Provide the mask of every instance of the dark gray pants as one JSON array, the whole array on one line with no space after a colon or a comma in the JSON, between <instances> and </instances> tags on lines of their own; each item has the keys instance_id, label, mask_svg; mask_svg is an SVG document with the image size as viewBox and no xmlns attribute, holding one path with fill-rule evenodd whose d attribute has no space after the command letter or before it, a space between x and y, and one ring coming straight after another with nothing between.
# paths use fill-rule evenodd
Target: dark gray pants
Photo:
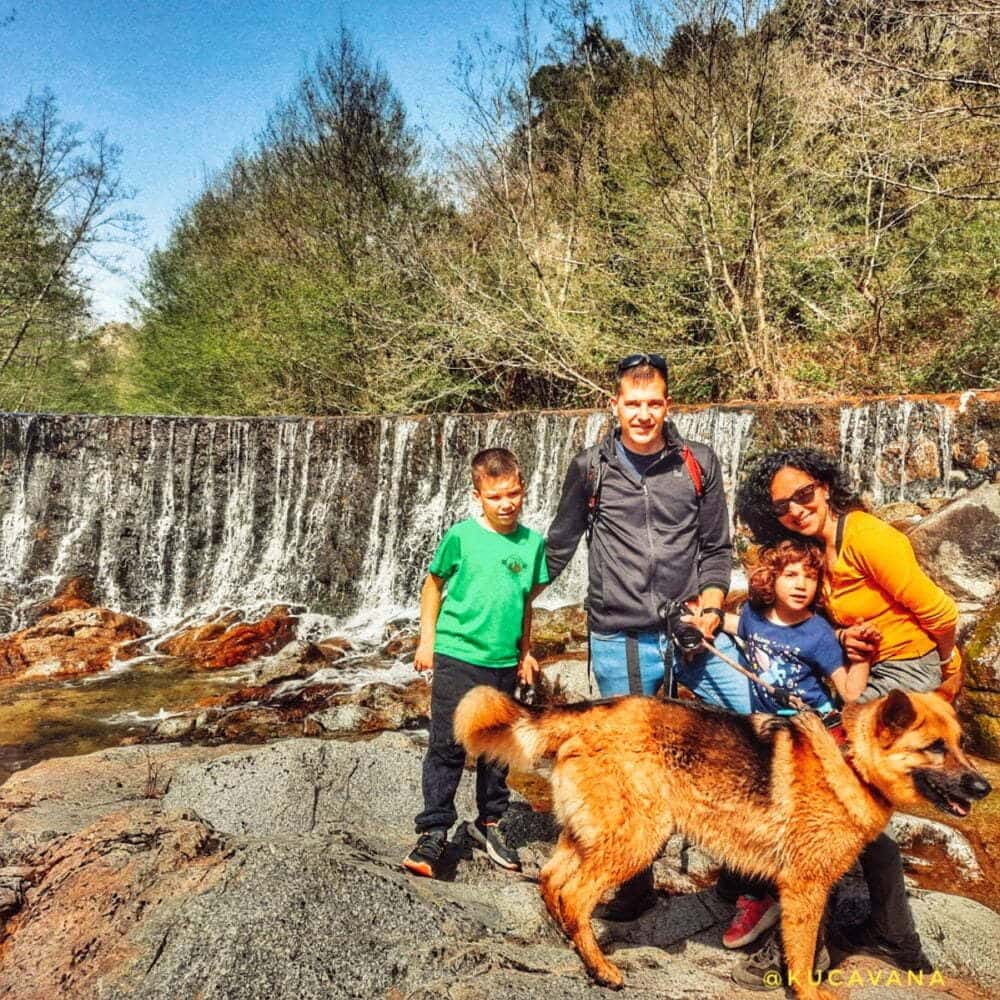
<instances>
[{"instance_id":1,"label":"dark gray pants","mask_svg":"<svg viewBox=\"0 0 1000 1000\"><path fill-rule=\"evenodd\" d=\"M869 891L871 910L870 925L877 935L896 947L908 949L920 943L906 895L902 857L898 845L888 834L882 833L863 849L858 860ZM730 893L761 898L766 894L778 898L777 888L767 880L744 877L724 868L719 880L727 882Z\"/></svg>"},{"instance_id":2,"label":"dark gray pants","mask_svg":"<svg viewBox=\"0 0 1000 1000\"><path fill-rule=\"evenodd\" d=\"M414 821L418 833L434 828L449 829L457 820L454 798L463 773L466 756L464 748L455 741L453 729L454 713L461 698L476 686L487 685L512 696L516 683L516 668L485 668L435 653L431 692L431 716L429 746L423 762L422 781L424 807ZM479 817L485 821L495 821L504 815L509 805L510 794L506 782L507 768L479 759L476 765L476 798Z\"/></svg>"}]
</instances>

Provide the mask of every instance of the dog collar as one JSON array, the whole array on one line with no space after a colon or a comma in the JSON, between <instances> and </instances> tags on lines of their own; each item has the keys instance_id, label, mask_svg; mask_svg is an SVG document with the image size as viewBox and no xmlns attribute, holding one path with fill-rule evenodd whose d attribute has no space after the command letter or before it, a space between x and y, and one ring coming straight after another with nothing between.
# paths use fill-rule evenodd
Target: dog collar
<instances>
[{"instance_id":1,"label":"dog collar","mask_svg":"<svg viewBox=\"0 0 1000 1000\"><path fill-rule=\"evenodd\" d=\"M846 730L842 723L828 729L828 731L840 749L847 747L848 738Z\"/></svg>"}]
</instances>

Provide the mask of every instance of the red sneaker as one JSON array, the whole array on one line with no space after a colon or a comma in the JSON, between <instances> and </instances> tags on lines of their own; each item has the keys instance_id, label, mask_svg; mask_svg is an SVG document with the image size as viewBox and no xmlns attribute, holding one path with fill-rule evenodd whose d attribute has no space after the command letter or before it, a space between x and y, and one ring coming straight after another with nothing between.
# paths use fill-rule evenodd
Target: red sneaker
<instances>
[{"instance_id":1,"label":"red sneaker","mask_svg":"<svg viewBox=\"0 0 1000 1000\"><path fill-rule=\"evenodd\" d=\"M779 920L780 912L779 903L769 895L759 899L748 896L740 896L736 903L737 910L729 926L723 936L723 944L728 948L740 948L756 940Z\"/></svg>"}]
</instances>

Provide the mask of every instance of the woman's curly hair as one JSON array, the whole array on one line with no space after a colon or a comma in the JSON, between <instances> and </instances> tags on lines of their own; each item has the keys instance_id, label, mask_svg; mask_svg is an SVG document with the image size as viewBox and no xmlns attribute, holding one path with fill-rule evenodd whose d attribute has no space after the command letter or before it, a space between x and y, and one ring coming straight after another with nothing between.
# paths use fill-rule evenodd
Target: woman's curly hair
<instances>
[{"instance_id":1,"label":"woman's curly hair","mask_svg":"<svg viewBox=\"0 0 1000 1000\"><path fill-rule=\"evenodd\" d=\"M850 488L838 464L827 455L815 449L803 448L769 453L754 464L737 490L736 501L736 515L749 529L755 542L762 545L772 545L784 539L801 537L782 526L772 511L771 483L775 475L781 468L792 467L810 475L818 482L828 487L830 507L838 516L854 509L863 509L863 503Z\"/></svg>"},{"instance_id":2,"label":"woman's curly hair","mask_svg":"<svg viewBox=\"0 0 1000 1000\"><path fill-rule=\"evenodd\" d=\"M824 566L824 557L821 547L814 542L799 538L792 538L761 548L757 554L757 560L748 577L748 595L751 605L760 613L775 604L775 583L785 567L793 563L803 563L817 581L817 589L810 607L814 607L819 600Z\"/></svg>"}]
</instances>

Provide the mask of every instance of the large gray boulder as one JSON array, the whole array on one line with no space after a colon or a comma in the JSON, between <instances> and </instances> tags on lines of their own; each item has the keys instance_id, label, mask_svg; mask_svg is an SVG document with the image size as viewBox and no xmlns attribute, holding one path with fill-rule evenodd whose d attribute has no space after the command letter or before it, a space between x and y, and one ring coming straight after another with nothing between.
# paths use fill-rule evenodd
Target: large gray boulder
<instances>
[{"instance_id":1,"label":"large gray boulder","mask_svg":"<svg viewBox=\"0 0 1000 1000\"><path fill-rule=\"evenodd\" d=\"M312 739L291 739L229 755L201 765L179 769L173 776L163 804L166 809L190 809L217 831L260 837L310 833L319 829L346 828L383 831L402 837L412 836L413 820L421 805L421 766L424 752L423 739L413 734L389 732L375 739L348 741ZM461 817L476 818L472 775L460 785L456 804Z\"/></svg>"},{"instance_id":2,"label":"large gray boulder","mask_svg":"<svg viewBox=\"0 0 1000 1000\"><path fill-rule=\"evenodd\" d=\"M1000 483L986 483L925 518L910 532L909 537L917 557L930 576L957 600L986 604L1000 592Z\"/></svg>"}]
</instances>

